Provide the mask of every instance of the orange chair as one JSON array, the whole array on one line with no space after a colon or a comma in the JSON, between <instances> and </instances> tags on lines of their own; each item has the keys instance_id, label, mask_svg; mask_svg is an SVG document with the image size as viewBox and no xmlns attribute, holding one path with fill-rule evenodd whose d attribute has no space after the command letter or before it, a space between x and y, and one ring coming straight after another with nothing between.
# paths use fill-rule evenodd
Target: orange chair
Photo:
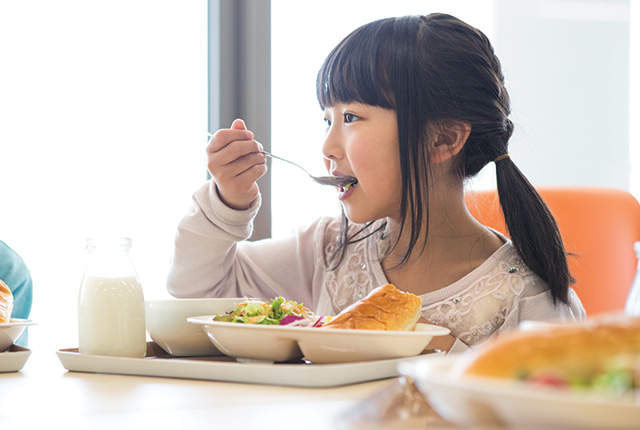
<instances>
[{"instance_id":1,"label":"orange chair","mask_svg":"<svg viewBox=\"0 0 640 430\"><path fill-rule=\"evenodd\" d=\"M634 241L640 241L640 204L630 193L621 190L585 187L543 187L538 190L554 215L559 226L567 251L575 255L569 258L570 271L577 282L573 285L589 316L603 313L623 310L634 276L637 262L634 250ZM507 235L503 216L496 190L487 191L469 191L466 195L467 206L472 215L483 224Z\"/></svg>"}]
</instances>

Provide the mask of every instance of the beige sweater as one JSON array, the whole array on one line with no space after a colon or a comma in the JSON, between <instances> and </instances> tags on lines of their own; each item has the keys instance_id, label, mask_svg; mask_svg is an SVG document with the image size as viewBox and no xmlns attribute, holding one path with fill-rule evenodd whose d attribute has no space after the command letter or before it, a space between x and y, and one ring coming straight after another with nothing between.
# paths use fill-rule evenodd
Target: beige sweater
<instances>
[{"instance_id":1,"label":"beige sweater","mask_svg":"<svg viewBox=\"0 0 640 430\"><path fill-rule=\"evenodd\" d=\"M340 266L334 270L327 269L324 258L335 246L341 220L335 217L324 217L286 237L253 242L245 241L252 233L252 221L260 206L260 199L247 211L231 210L220 201L213 185L209 182L194 194L192 207L179 224L175 240L175 250L168 278L168 290L174 297L253 297L272 298L279 295L303 303L318 315L334 315L378 286L388 283L380 262L390 243L380 231L359 242L350 245ZM586 313L574 291L570 289L570 305L553 304L548 286L521 261L511 243L505 239L506 243L479 267L456 282L444 288L421 296L423 303L422 316L434 324L448 327L457 339L451 352L460 352L526 320L582 320ZM378 222L368 228L375 229L382 224ZM354 231L363 227L351 225Z\"/></svg>"}]
</instances>

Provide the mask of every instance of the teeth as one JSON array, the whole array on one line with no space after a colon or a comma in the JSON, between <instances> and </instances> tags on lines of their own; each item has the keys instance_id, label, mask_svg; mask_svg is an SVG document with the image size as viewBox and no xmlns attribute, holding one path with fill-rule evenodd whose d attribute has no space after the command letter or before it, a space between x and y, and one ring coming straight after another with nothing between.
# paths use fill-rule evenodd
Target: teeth
<instances>
[{"instance_id":1,"label":"teeth","mask_svg":"<svg viewBox=\"0 0 640 430\"><path fill-rule=\"evenodd\" d=\"M345 191L345 192L357 184L357 182L350 182L342 187L343 191Z\"/></svg>"}]
</instances>

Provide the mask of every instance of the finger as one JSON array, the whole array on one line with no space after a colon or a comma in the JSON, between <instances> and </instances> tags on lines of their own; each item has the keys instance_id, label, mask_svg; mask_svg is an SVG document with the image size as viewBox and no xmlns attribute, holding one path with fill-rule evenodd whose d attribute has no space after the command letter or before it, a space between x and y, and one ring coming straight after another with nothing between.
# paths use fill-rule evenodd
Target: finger
<instances>
[{"instance_id":1,"label":"finger","mask_svg":"<svg viewBox=\"0 0 640 430\"><path fill-rule=\"evenodd\" d=\"M220 164L216 161L209 163L208 167L210 172L217 182L226 183L230 181L235 181L238 177L242 175L247 171L257 166L260 167L256 170L266 169L266 160L263 154L253 153L237 159L230 163L224 164Z\"/></svg>"},{"instance_id":2,"label":"finger","mask_svg":"<svg viewBox=\"0 0 640 430\"><path fill-rule=\"evenodd\" d=\"M234 178L240 183L250 184L255 182L267 172L267 166L264 161L260 162L260 161L247 160L247 163L241 166L238 166L238 172Z\"/></svg>"},{"instance_id":3,"label":"finger","mask_svg":"<svg viewBox=\"0 0 640 430\"><path fill-rule=\"evenodd\" d=\"M252 132L247 128L245 123L243 119L237 118L239 119L234 120L232 124L231 129L236 130L244 130L248 131L251 135L252 140L254 136Z\"/></svg>"},{"instance_id":4,"label":"finger","mask_svg":"<svg viewBox=\"0 0 640 430\"><path fill-rule=\"evenodd\" d=\"M219 166L224 166L232 164L248 156L257 155L261 158L256 159L264 162L264 156L262 153L262 148L261 144L253 140L239 140L227 145L219 150L214 152L209 155L209 162Z\"/></svg>"},{"instance_id":5,"label":"finger","mask_svg":"<svg viewBox=\"0 0 640 430\"><path fill-rule=\"evenodd\" d=\"M255 182L266 173L268 169L266 163L252 160L248 157L246 159L233 165L234 166L211 173L222 192L228 197L235 196L239 197L248 192L255 186Z\"/></svg>"},{"instance_id":6,"label":"finger","mask_svg":"<svg viewBox=\"0 0 640 430\"><path fill-rule=\"evenodd\" d=\"M253 138L253 133L247 130L229 129L222 129L215 132L209 141L206 149L207 153L211 153L219 151L232 143L238 141L251 141Z\"/></svg>"},{"instance_id":7,"label":"finger","mask_svg":"<svg viewBox=\"0 0 640 430\"><path fill-rule=\"evenodd\" d=\"M231 129L242 130L247 130L246 124L245 124L244 120L237 118L239 119L235 119L232 124Z\"/></svg>"}]
</instances>

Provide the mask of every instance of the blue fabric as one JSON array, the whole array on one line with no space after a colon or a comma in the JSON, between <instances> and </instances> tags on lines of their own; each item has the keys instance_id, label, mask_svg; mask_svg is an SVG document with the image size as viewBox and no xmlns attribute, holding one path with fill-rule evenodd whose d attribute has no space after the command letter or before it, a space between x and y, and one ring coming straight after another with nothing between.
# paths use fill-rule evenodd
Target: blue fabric
<instances>
[{"instance_id":1,"label":"blue fabric","mask_svg":"<svg viewBox=\"0 0 640 430\"><path fill-rule=\"evenodd\" d=\"M14 297L14 307L12 313L12 318L19 318L28 319L29 317L32 305L32 280L30 271L20 256L7 245L0 240L0 277L10 288ZM28 336L28 327L15 344L27 347Z\"/></svg>"}]
</instances>

